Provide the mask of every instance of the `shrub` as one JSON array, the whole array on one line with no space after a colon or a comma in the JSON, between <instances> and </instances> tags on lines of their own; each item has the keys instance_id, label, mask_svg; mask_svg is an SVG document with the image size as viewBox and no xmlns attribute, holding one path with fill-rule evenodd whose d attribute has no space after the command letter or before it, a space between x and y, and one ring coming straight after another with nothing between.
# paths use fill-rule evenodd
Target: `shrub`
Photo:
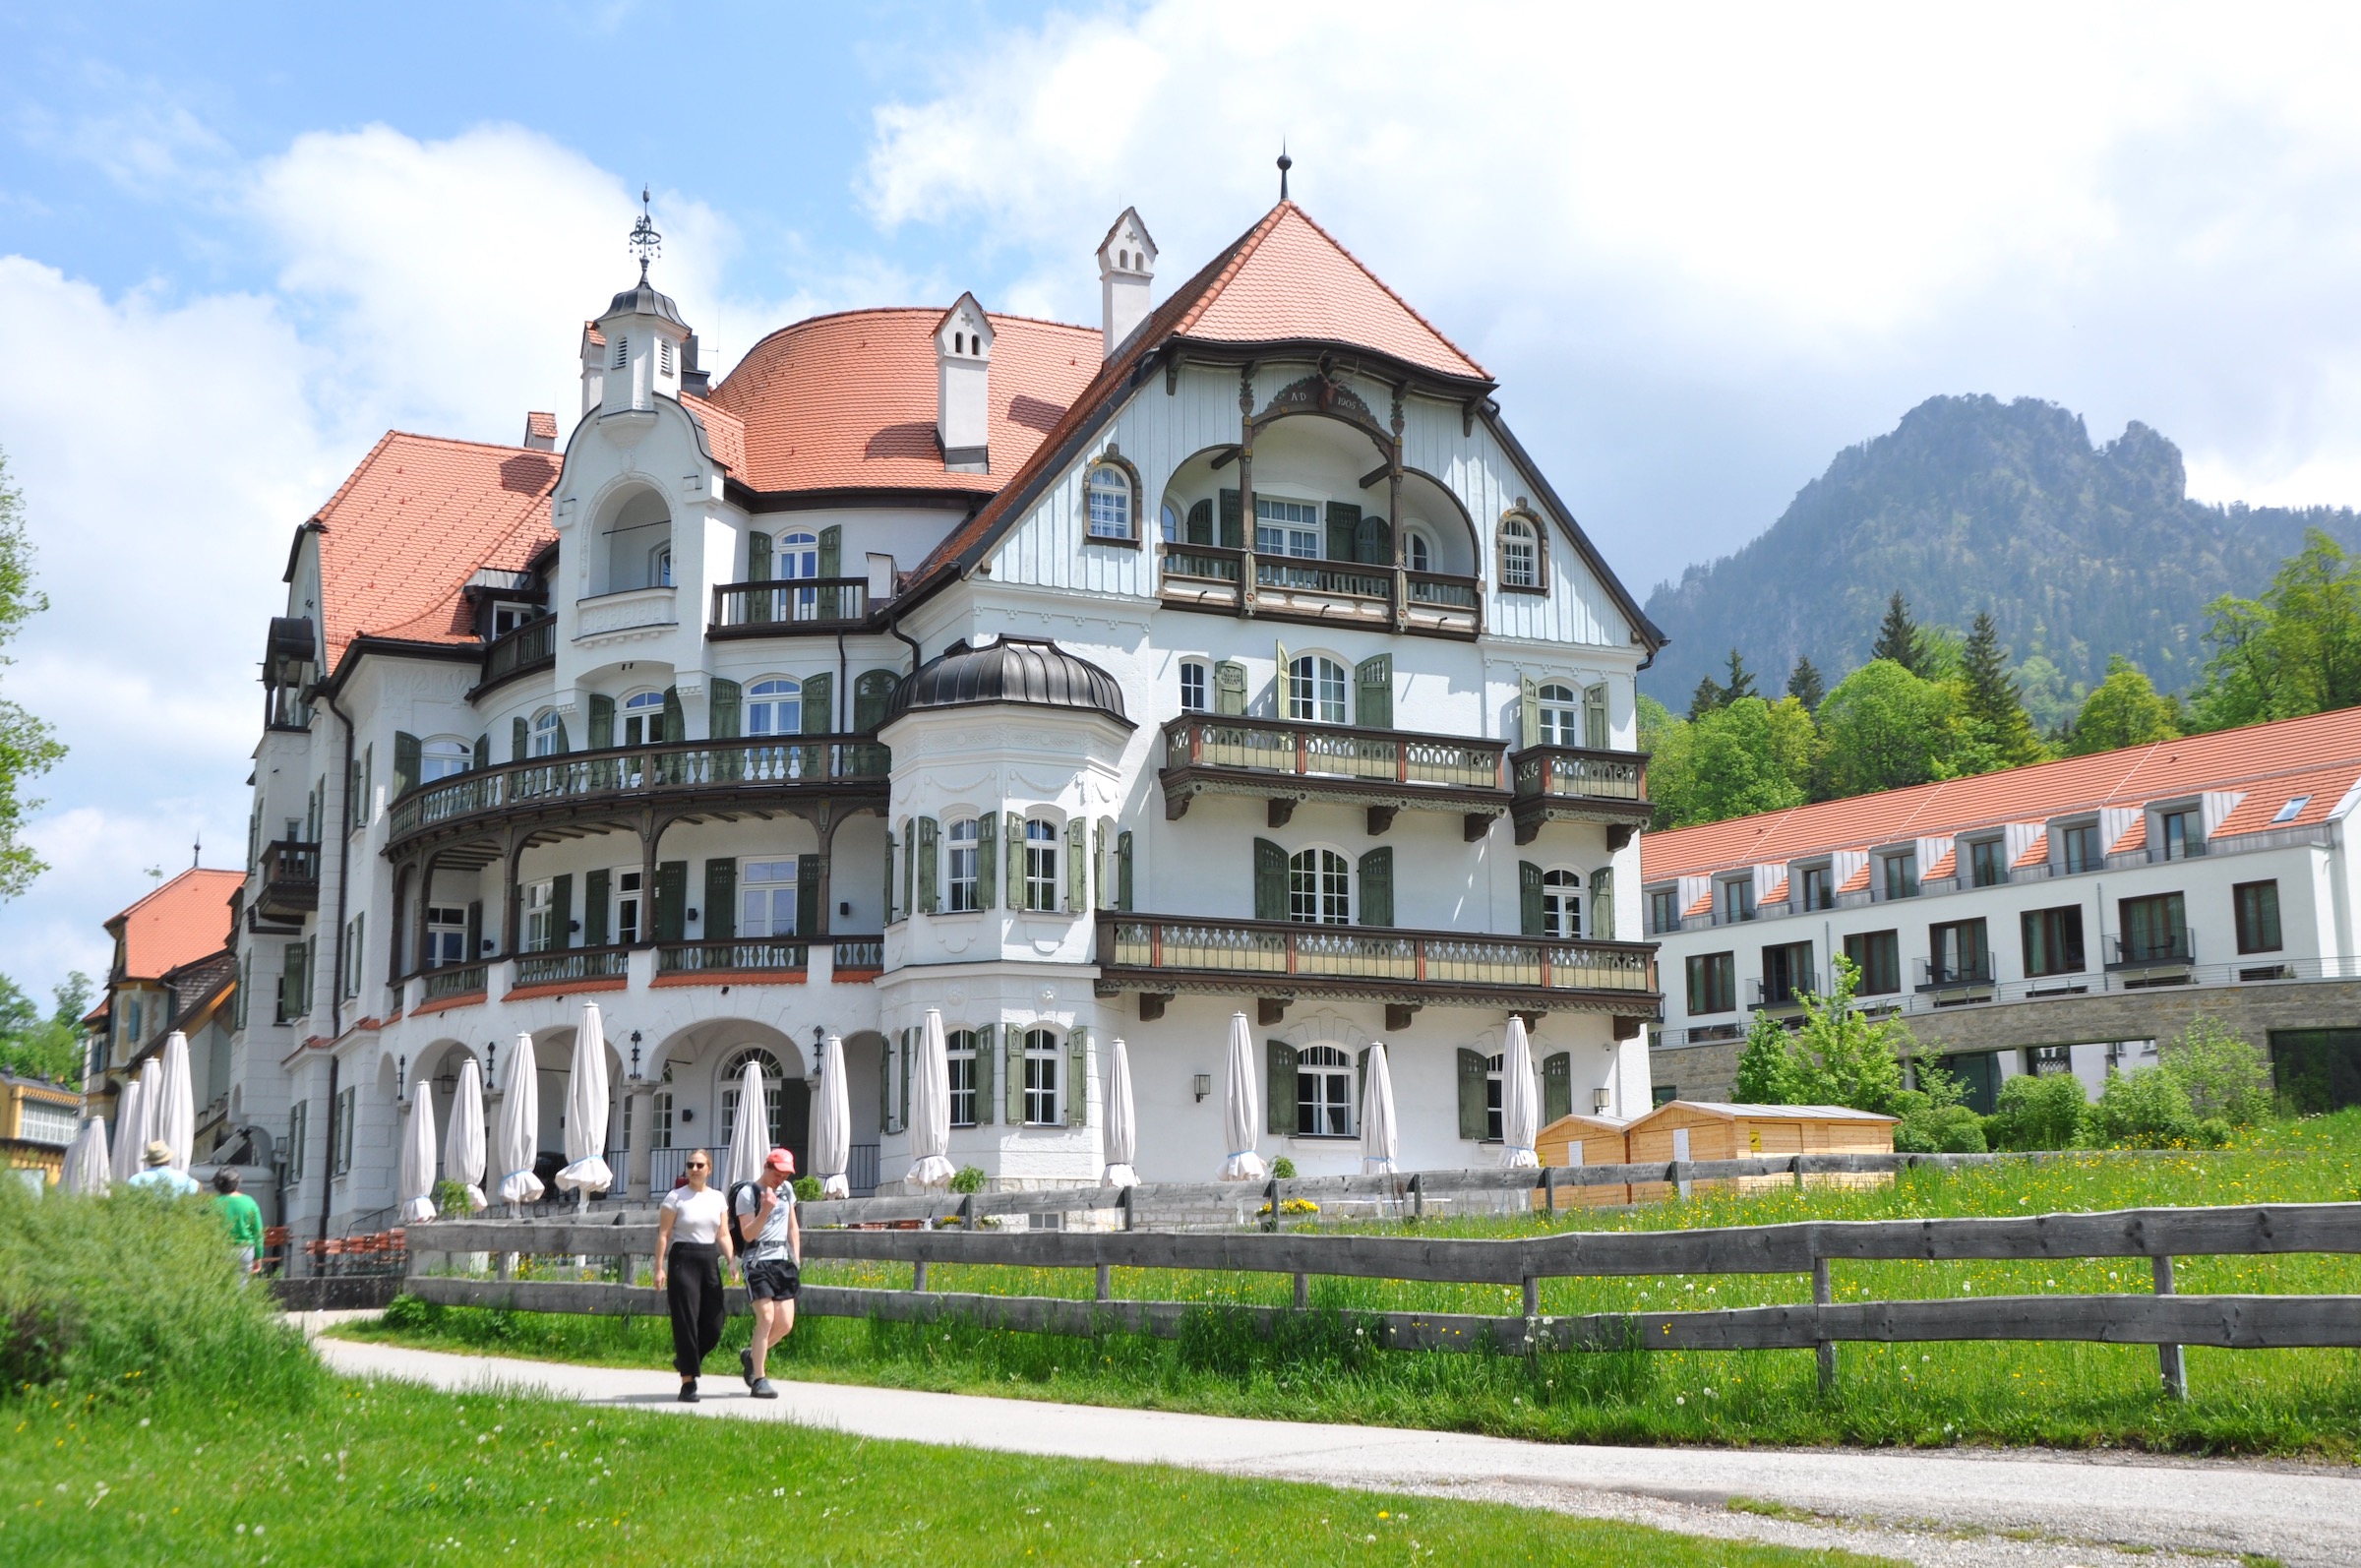
<instances>
[{"instance_id":1,"label":"shrub","mask_svg":"<svg viewBox=\"0 0 2361 1568\"><path fill-rule=\"evenodd\" d=\"M1849 959L1840 956L1835 960L1836 986L1831 995L1802 995L1802 1016L1794 1033L1763 1011L1755 1014L1738 1065L1735 1091L1741 1103L1833 1105L1896 1115L1906 1094L1902 1061L1915 1044L1899 1016L1872 1021L1852 1005L1859 972Z\"/></svg>"},{"instance_id":2,"label":"shrub","mask_svg":"<svg viewBox=\"0 0 2361 1568\"><path fill-rule=\"evenodd\" d=\"M967 1194L979 1193L984 1190L988 1177L981 1168L970 1165L961 1167L950 1179L949 1190L956 1193Z\"/></svg>"},{"instance_id":3,"label":"shrub","mask_svg":"<svg viewBox=\"0 0 2361 1568\"><path fill-rule=\"evenodd\" d=\"M2158 1064L2181 1085L2197 1117L2218 1119L2230 1126L2251 1125L2270 1113L2272 1096L2270 1067L2259 1051L2215 1019L2198 1016L2182 1034L2162 1047Z\"/></svg>"},{"instance_id":4,"label":"shrub","mask_svg":"<svg viewBox=\"0 0 2361 1568\"><path fill-rule=\"evenodd\" d=\"M2009 1079L2001 1089L1994 1115L1984 1121L1983 1130L1992 1147L2013 1151L2064 1149L2075 1145L2088 1096L2081 1080L2070 1072L2043 1076L2020 1076Z\"/></svg>"},{"instance_id":5,"label":"shrub","mask_svg":"<svg viewBox=\"0 0 2361 1568\"><path fill-rule=\"evenodd\" d=\"M465 1184L447 1177L437 1182L432 1189L431 1198L440 1217L464 1219L472 1217L475 1212L467 1197Z\"/></svg>"},{"instance_id":6,"label":"shrub","mask_svg":"<svg viewBox=\"0 0 2361 1568\"><path fill-rule=\"evenodd\" d=\"M1894 1149L1900 1153L1983 1153L1988 1151L1982 1118L1963 1104L1921 1107L1907 1113L1894 1131Z\"/></svg>"},{"instance_id":7,"label":"shrub","mask_svg":"<svg viewBox=\"0 0 2361 1568\"><path fill-rule=\"evenodd\" d=\"M122 1190L103 1198L34 1195L18 1181L0 1180L0 1400L41 1390L72 1390L109 1398L190 1394L210 1403L299 1403L317 1387L322 1374L309 1350L281 1318L267 1287L242 1283L220 1220L202 1199L169 1200L142 1190Z\"/></svg>"},{"instance_id":8,"label":"shrub","mask_svg":"<svg viewBox=\"0 0 2361 1568\"><path fill-rule=\"evenodd\" d=\"M2124 1146L2155 1148L2198 1144L2205 1136L2186 1090L2175 1075L2161 1066L2140 1069L2128 1074L2110 1070L2105 1088L2095 1108L2101 1132L2107 1142Z\"/></svg>"},{"instance_id":9,"label":"shrub","mask_svg":"<svg viewBox=\"0 0 2361 1568\"><path fill-rule=\"evenodd\" d=\"M812 1176L794 1177L792 1188L798 1201L802 1203L815 1203L822 1200L823 1186L819 1178Z\"/></svg>"},{"instance_id":10,"label":"shrub","mask_svg":"<svg viewBox=\"0 0 2361 1568\"><path fill-rule=\"evenodd\" d=\"M1292 1159L1281 1155L1273 1161L1271 1168L1272 1177L1279 1179L1291 1179L1297 1176L1297 1169Z\"/></svg>"}]
</instances>

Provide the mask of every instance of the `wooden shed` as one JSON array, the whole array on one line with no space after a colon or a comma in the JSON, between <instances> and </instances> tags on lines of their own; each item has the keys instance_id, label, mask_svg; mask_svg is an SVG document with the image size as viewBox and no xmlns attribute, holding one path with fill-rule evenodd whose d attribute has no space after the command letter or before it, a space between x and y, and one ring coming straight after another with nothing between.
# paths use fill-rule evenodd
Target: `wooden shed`
<instances>
[{"instance_id":1,"label":"wooden shed","mask_svg":"<svg viewBox=\"0 0 2361 1568\"><path fill-rule=\"evenodd\" d=\"M1542 1165L1557 1168L1622 1164L1626 1159L1626 1122L1571 1113L1549 1123L1538 1135L1536 1149ZM1555 1195L1556 1207L1622 1205L1632 1201L1627 1183L1560 1188Z\"/></svg>"},{"instance_id":2,"label":"wooden shed","mask_svg":"<svg viewBox=\"0 0 2361 1568\"><path fill-rule=\"evenodd\" d=\"M1842 1107L1795 1105L1754 1105L1674 1100L1632 1121L1625 1130L1627 1157L1631 1163L1722 1160L1805 1153L1891 1153L1895 1117ZM1890 1184L1891 1174L1809 1176L1808 1182L1839 1184ZM1790 1175L1740 1176L1734 1183L1740 1190L1792 1184ZM1634 1183L1632 1201L1649 1201L1670 1195L1667 1183ZM1730 1186L1725 1179L1697 1185Z\"/></svg>"}]
</instances>

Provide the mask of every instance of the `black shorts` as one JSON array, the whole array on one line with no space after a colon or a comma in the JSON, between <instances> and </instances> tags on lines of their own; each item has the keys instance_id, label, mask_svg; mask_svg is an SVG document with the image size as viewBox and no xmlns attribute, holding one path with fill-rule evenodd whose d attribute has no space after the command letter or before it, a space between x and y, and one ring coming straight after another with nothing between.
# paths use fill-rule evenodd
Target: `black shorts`
<instances>
[{"instance_id":1,"label":"black shorts","mask_svg":"<svg viewBox=\"0 0 2361 1568\"><path fill-rule=\"evenodd\" d=\"M786 1258L753 1260L745 1265L745 1279L750 1297L756 1299L794 1300L800 1295L800 1273L796 1262Z\"/></svg>"}]
</instances>

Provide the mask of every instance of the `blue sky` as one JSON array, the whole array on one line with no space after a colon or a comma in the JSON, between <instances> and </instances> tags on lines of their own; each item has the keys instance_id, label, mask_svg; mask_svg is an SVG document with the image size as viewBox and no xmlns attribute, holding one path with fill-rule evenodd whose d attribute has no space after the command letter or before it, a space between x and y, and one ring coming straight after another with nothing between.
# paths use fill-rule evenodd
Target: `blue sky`
<instances>
[{"instance_id":1,"label":"blue sky","mask_svg":"<svg viewBox=\"0 0 2361 1568\"><path fill-rule=\"evenodd\" d=\"M0 691L57 721L74 754L47 780L32 836L56 870L0 913L0 969L35 985L105 957L98 924L203 836L216 865L239 856L259 694L252 676L290 534L387 427L514 440L526 408L566 408L577 324L630 275L623 241L644 180L667 241L657 276L727 362L768 329L818 310L980 296L993 309L1093 319L1092 246L1122 206L1137 203L1161 245L1168 286L1268 207L1283 136L1309 211L1501 380L1507 414L1635 592L1745 542L1830 460L1938 392L2044 395L2086 414L2099 440L2142 418L2182 445L2197 494L2215 500L2361 503L2361 103L2350 90L2361 49L2346 11L2072 7L1603 7L1498 3L1413 5L1142 0L1132 5L96 7L0 5L0 449L26 497L51 610L24 633Z\"/></svg>"}]
</instances>

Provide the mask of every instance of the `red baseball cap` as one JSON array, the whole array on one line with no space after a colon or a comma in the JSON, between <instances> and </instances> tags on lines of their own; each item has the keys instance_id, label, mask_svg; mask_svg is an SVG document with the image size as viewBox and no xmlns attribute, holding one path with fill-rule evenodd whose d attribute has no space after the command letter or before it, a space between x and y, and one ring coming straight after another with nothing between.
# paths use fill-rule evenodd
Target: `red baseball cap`
<instances>
[{"instance_id":1,"label":"red baseball cap","mask_svg":"<svg viewBox=\"0 0 2361 1568\"><path fill-rule=\"evenodd\" d=\"M785 1147L771 1149L765 1158L765 1166L791 1176L795 1174L795 1161L792 1152Z\"/></svg>"}]
</instances>

